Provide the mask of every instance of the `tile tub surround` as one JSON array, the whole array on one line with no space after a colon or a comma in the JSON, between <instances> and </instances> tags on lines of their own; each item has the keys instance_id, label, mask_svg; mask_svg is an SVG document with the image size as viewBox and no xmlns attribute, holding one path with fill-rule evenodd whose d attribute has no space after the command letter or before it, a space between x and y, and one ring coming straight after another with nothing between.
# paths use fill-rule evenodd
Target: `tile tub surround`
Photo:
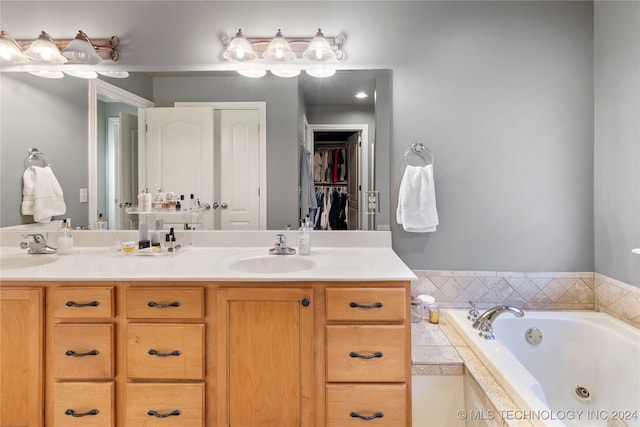
<instances>
[{"instance_id":1,"label":"tile tub surround","mask_svg":"<svg viewBox=\"0 0 640 427\"><path fill-rule=\"evenodd\" d=\"M473 301L480 311L503 303L515 305L524 309L537 310L595 310L604 312L636 327L640 327L640 288L621 282L598 273L586 272L543 272L527 273L521 272L413 270L418 279L412 283L412 295L426 294L433 295L441 308L468 308L468 301Z\"/></svg>"}]
</instances>

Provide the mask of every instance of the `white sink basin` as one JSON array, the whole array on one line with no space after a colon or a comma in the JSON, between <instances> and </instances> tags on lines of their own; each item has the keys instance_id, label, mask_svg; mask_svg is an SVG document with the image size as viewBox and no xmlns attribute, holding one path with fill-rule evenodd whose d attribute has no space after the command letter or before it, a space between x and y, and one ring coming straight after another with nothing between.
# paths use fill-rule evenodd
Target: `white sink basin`
<instances>
[{"instance_id":1,"label":"white sink basin","mask_svg":"<svg viewBox=\"0 0 640 427\"><path fill-rule=\"evenodd\" d=\"M10 254L0 257L0 269L4 270L11 269L17 269L41 266L56 262L59 258L54 255L48 254L29 254L25 253L15 254Z\"/></svg>"},{"instance_id":2,"label":"white sink basin","mask_svg":"<svg viewBox=\"0 0 640 427\"><path fill-rule=\"evenodd\" d=\"M229 264L229 268L235 271L247 273L266 274L277 274L298 272L314 268L317 264L313 260L294 255L245 255Z\"/></svg>"}]
</instances>

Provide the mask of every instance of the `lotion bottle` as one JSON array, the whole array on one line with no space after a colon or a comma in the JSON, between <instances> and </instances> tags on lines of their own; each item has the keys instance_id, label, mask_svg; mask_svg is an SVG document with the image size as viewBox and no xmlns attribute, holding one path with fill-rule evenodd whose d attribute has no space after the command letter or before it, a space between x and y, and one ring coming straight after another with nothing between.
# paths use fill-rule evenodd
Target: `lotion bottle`
<instances>
[{"instance_id":1,"label":"lotion bottle","mask_svg":"<svg viewBox=\"0 0 640 427\"><path fill-rule=\"evenodd\" d=\"M107 230L108 228L108 224L104 217L102 213L100 213L96 222L96 230Z\"/></svg>"},{"instance_id":2,"label":"lotion bottle","mask_svg":"<svg viewBox=\"0 0 640 427\"><path fill-rule=\"evenodd\" d=\"M138 195L138 208L139 212L151 212L152 210L152 198L151 194L148 193L147 189L141 189L139 194Z\"/></svg>"}]
</instances>

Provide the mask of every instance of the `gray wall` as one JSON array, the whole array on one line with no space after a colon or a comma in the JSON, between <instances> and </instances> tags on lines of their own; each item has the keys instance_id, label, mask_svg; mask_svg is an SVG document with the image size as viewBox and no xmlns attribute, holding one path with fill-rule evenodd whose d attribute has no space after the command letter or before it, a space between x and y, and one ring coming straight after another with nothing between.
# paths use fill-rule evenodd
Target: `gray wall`
<instances>
[{"instance_id":1,"label":"gray wall","mask_svg":"<svg viewBox=\"0 0 640 427\"><path fill-rule=\"evenodd\" d=\"M253 79L234 77L197 77L189 78L179 77L155 77L153 82L154 92L153 98L156 107L173 106L174 102L186 101L197 102L217 102L234 101L239 102L266 101L267 105L267 189L268 193L267 204L267 229L284 229L286 224L298 224L298 199L290 196L298 194L298 125L299 103L298 85L296 79L284 79L270 76L260 79Z\"/></svg>"},{"instance_id":2,"label":"gray wall","mask_svg":"<svg viewBox=\"0 0 640 427\"><path fill-rule=\"evenodd\" d=\"M18 38L30 38L44 28L52 35L71 37L80 25L94 39L117 33L122 39L120 67L131 70L192 70L228 68L219 62L219 34L242 27L246 34L264 36L281 27L286 34L304 35L321 25L325 34L347 34L345 67L393 70L393 114L390 154L391 215L392 219L401 175L400 158L414 140L422 141L435 153L436 190L440 220L438 232L427 235L406 233L393 224L393 247L410 267L424 269L544 271L594 271L593 127L593 4L589 2L476 2L421 1L214 2L161 1L129 2L75 2L21 2L4 0L0 5L2 28Z\"/></svg>"},{"instance_id":3,"label":"gray wall","mask_svg":"<svg viewBox=\"0 0 640 427\"><path fill-rule=\"evenodd\" d=\"M640 2L596 2L595 7L595 188L595 271L640 287L640 256L631 253L631 249L640 247Z\"/></svg>"},{"instance_id":4,"label":"gray wall","mask_svg":"<svg viewBox=\"0 0 640 427\"><path fill-rule=\"evenodd\" d=\"M2 226L33 222L33 216L21 216L22 184L22 177L24 170L24 161L28 156L28 148L35 147L45 154L49 160L53 171L63 190L67 210L65 214L53 218L71 218L71 226L79 226L87 223L88 213L88 204L79 202L79 189L88 187L88 159L87 146L88 124L87 116L88 106L88 81L74 78L56 79L46 79L23 73L3 73L0 78L1 82L0 95L0 131L1 189L0 218Z\"/></svg>"}]
</instances>

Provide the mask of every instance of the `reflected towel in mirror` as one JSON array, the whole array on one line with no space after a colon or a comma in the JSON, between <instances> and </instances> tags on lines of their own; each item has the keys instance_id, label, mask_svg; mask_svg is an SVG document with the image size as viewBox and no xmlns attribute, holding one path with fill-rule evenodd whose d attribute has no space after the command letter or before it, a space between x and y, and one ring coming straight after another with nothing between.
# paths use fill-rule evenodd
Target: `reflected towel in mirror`
<instances>
[{"instance_id":1,"label":"reflected towel in mirror","mask_svg":"<svg viewBox=\"0 0 640 427\"><path fill-rule=\"evenodd\" d=\"M400 186L398 205L396 215L397 223L402 225L405 231L410 232L434 232L439 222L436 206L435 193L433 174L433 165L430 164L425 166L406 166Z\"/></svg>"},{"instance_id":2,"label":"reflected towel in mirror","mask_svg":"<svg viewBox=\"0 0 640 427\"><path fill-rule=\"evenodd\" d=\"M31 166L24 171L23 178L23 199L21 209L23 215L33 215L35 222L45 223L50 222L52 216L64 214L66 210L62 189L50 167Z\"/></svg>"}]
</instances>

